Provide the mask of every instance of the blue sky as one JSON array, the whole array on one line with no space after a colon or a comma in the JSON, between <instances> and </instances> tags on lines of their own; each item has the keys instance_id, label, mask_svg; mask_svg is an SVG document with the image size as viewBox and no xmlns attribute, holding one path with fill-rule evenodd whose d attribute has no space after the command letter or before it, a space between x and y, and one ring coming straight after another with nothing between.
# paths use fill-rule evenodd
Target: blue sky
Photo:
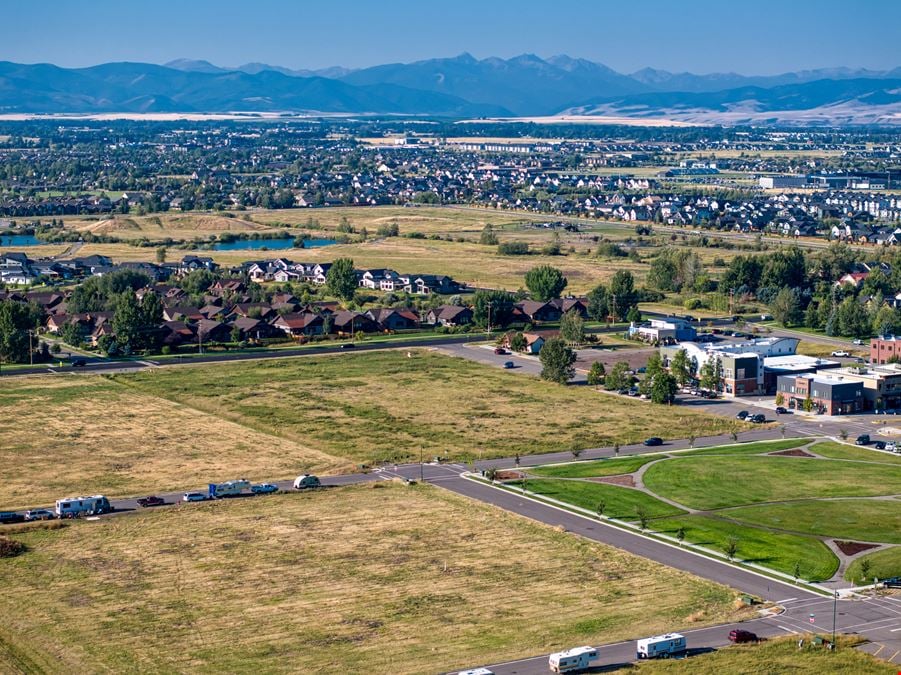
<instances>
[{"instance_id":1,"label":"blue sky","mask_svg":"<svg viewBox=\"0 0 901 675\"><path fill-rule=\"evenodd\" d=\"M534 53L544 57L559 53L596 60L624 73L648 66L675 71L765 74L821 67L845 66L889 69L901 65L901 3L897 0L757 0L739 3L728 0L598 0L434 1L428 0L346 0L334 2L291 0L3 0L0 24L0 60L79 66L122 60L162 63L180 57L208 60L219 65L237 65L255 60L295 68L316 68L334 65L354 67L455 55L467 51L479 58Z\"/></svg>"}]
</instances>

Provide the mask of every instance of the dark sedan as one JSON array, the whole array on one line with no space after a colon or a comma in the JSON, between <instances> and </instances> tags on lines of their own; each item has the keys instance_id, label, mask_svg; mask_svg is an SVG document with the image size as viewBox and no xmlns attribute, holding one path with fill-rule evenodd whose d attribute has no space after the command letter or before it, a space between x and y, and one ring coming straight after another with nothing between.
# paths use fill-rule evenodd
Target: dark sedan
<instances>
[{"instance_id":1,"label":"dark sedan","mask_svg":"<svg viewBox=\"0 0 901 675\"><path fill-rule=\"evenodd\" d=\"M656 446L661 446L663 443L663 439L659 437L651 437L643 441L644 445L649 447Z\"/></svg>"}]
</instances>

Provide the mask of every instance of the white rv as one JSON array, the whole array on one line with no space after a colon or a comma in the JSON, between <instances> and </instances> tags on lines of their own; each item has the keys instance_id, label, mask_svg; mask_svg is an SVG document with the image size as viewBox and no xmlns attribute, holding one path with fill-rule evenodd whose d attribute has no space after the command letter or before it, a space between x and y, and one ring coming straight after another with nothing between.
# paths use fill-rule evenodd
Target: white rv
<instances>
[{"instance_id":1,"label":"white rv","mask_svg":"<svg viewBox=\"0 0 901 675\"><path fill-rule=\"evenodd\" d=\"M56 515L60 518L68 518L83 515L96 515L111 512L113 509L109 501L105 496L99 495L95 495L60 499L56 501L55 510Z\"/></svg>"},{"instance_id":2,"label":"white rv","mask_svg":"<svg viewBox=\"0 0 901 675\"><path fill-rule=\"evenodd\" d=\"M319 478L313 475L305 474L294 479L293 487L299 490L303 489L320 487L321 484Z\"/></svg>"},{"instance_id":3,"label":"white rv","mask_svg":"<svg viewBox=\"0 0 901 675\"><path fill-rule=\"evenodd\" d=\"M686 653L686 639L683 635L676 633L671 633L658 636L637 640L637 659L666 658L673 656Z\"/></svg>"},{"instance_id":4,"label":"white rv","mask_svg":"<svg viewBox=\"0 0 901 675\"><path fill-rule=\"evenodd\" d=\"M588 646L583 646L567 650L562 652L550 654L549 659L549 667L552 672L559 673L565 673L574 672L588 668L591 661L598 659L598 653L595 648Z\"/></svg>"},{"instance_id":5,"label":"white rv","mask_svg":"<svg viewBox=\"0 0 901 675\"><path fill-rule=\"evenodd\" d=\"M209 484L209 497L212 499L233 496L240 494L244 489L249 489L251 485L247 479L231 480L221 484Z\"/></svg>"}]
</instances>

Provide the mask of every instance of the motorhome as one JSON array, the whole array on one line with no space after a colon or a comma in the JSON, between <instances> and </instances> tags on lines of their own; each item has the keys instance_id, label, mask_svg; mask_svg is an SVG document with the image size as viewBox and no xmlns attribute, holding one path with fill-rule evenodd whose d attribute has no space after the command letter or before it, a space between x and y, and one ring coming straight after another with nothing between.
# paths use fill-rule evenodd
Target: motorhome
<instances>
[{"instance_id":1,"label":"motorhome","mask_svg":"<svg viewBox=\"0 0 901 675\"><path fill-rule=\"evenodd\" d=\"M637 657L640 659L647 659L665 657L669 657L684 654L686 650L686 638L682 635L677 633L673 633L641 639L637 641Z\"/></svg>"},{"instance_id":2,"label":"motorhome","mask_svg":"<svg viewBox=\"0 0 901 675\"><path fill-rule=\"evenodd\" d=\"M111 512L113 509L107 497L99 495L93 496L86 496L67 498L57 500L55 506L55 513L60 518L76 517L82 515L96 515Z\"/></svg>"},{"instance_id":3,"label":"motorhome","mask_svg":"<svg viewBox=\"0 0 901 675\"><path fill-rule=\"evenodd\" d=\"M244 489L249 489L251 485L250 480L242 479L224 482L220 484L209 484L209 497L212 499L233 496L240 494Z\"/></svg>"},{"instance_id":4,"label":"motorhome","mask_svg":"<svg viewBox=\"0 0 901 675\"><path fill-rule=\"evenodd\" d=\"M551 671L557 673L569 673L574 672L588 668L591 661L598 659L597 649L589 646L584 646L567 650L562 652L550 654L549 659L549 666Z\"/></svg>"}]
</instances>

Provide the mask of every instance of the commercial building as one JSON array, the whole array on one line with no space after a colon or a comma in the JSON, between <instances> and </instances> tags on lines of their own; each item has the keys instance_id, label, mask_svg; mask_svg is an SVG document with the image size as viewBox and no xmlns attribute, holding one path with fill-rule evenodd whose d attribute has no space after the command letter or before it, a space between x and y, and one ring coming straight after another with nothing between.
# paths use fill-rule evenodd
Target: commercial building
<instances>
[{"instance_id":1,"label":"commercial building","mask_svg":"<svg viewBox=\"0 0 901 675\"><path fill-rule=\"evenodd\" d=\"M628 331L630 336L636 336L648 342L672 342L693 341L697 336L697 331L689 321L675 317L668 317L664 319L654 319L648 322L636 325L633 321Z\"/></svg>"},{"instance_id":2,"label":"commercial building","mask_svg":"<svg viewBox=\"0 0 901 675\"><path fill-rule=\"evenodd\" d=\"M860 382L863 388L864 410L880 410L901 408L901 364L891 363L892 364L843 368L835 373L846 380Z\"/></svg>"},{"instance_id":3,"label":"commercial building","mask_svg":"<svg viewBox=\"0 0 901 675\"><path fill-rule=\"evenodd\" d=\"M789 358L808 358L796 356L797 346L800 340L795 338L771 337L736 343L710 344L701 344L693 342L680 342L674 345L663 346L660 351L665 364L668 364L679 350L685 350L689 359L693 363L696 373L709 359L718 359L722 365L723 375L723 393L728 396L760 395L775 389L775 374L767 381L767 362L772 359ZM774 361L775 366L785 368L784 362Z\"/></svg>"},{"instance_id":4,"label":"commercial building","mask_svg":"<svg viewBox=\"0 0 901 675\"><path fill-rule=\"evenodd\" d=\"M807 175L778 175L776 176L764 176L759 178L759 187L766 189L773 189L797 187L804 187L808 185L808 179Z\"/></svg>"},{"instance_id":5,"label":"commercial building","mask_svg":"<svg viewBox=\"0 0 901 675\"><path fill-rule=\"evenodd\" d=\"M872 338L870 342L870 362L877 365L886 364L893 360L901 361L901 339L893 335Z\"/></svg>"},{"instance_id":6,"label":"commercial building","mask_svg":"<svg viewBox=\"0 0 901 675\"><path fill-rule=\"evenodd\" d=\"M790 375L777 377L777 395L782 393L783 405L791 409L804 410L809 398L812 412L830 415L850 414L862 411L864 407L863 383L851 380L841 375L805 374L803 375Z\"/></svg>"}]
</instances>

